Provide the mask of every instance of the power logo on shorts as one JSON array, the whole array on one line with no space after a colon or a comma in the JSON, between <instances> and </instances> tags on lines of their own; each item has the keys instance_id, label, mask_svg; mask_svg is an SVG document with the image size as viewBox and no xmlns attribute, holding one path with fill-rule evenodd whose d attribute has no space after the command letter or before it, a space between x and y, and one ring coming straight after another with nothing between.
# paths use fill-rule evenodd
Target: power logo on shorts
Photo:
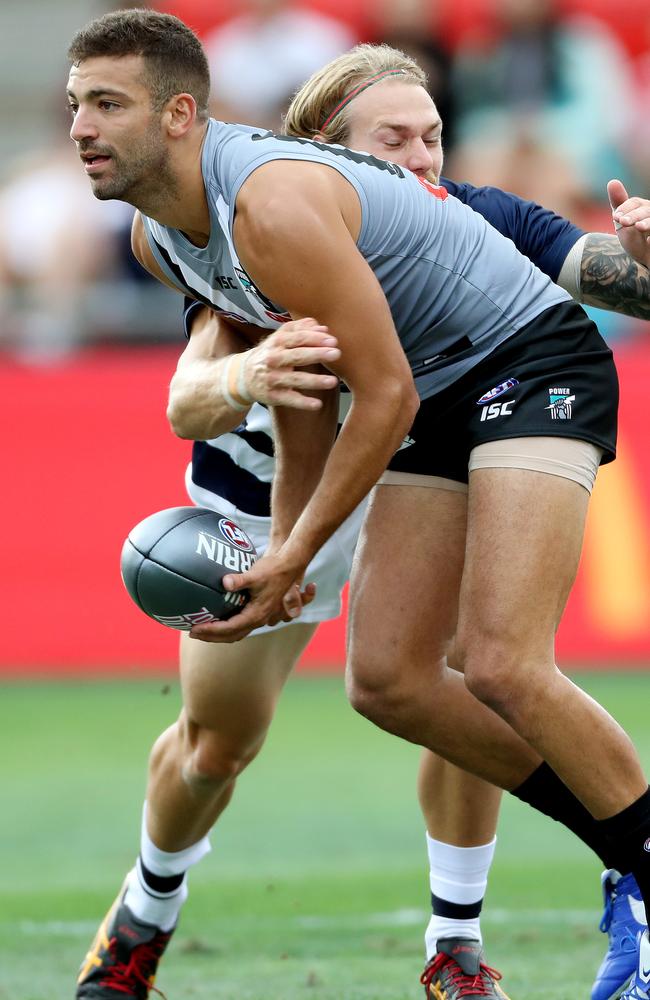
<instances>
[{"instance_id":1,"label":"power logo on shorts","mask_svg":"<svg viewBox=\"0 0 650 1000\"><path fill-rule=\"evenodd\" d=\"M554 387L549 389L549 404L545 409L549 410L553 420L570 420L572 417L572 405L575 400L575 394L571 395L571 390L568 388Z\"/></svg>"},{"instance_id":2,"label":"power logo on shorts","mask_svg":"<svg viewBox=\"0 0 650 1000\"><path fill-rule=\"evenodd\" d=\"M231 520L223 517L219 522L219 530L228 543L244 551L253 551L253 545L249 538L237 524Z\"/></svg>"}]
</instances>

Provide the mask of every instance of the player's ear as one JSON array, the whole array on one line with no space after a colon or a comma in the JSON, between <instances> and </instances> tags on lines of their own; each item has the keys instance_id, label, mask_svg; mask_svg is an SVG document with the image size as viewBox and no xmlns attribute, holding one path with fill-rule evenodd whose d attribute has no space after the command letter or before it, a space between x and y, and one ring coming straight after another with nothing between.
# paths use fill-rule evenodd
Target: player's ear
<instances>
[{"instance_id":1,"label":"player's ear","mask_svg":"<svg viewBox=\"0 0 650 1000\"><path fill-rule=\"evenodd\" d=\"M163 120L170 135L176 138L182 137L195 123L197 116L197 109L196 102L192 95L187 93L183 93L172 96L163 110Z\"/></svg>"}]
</instances>

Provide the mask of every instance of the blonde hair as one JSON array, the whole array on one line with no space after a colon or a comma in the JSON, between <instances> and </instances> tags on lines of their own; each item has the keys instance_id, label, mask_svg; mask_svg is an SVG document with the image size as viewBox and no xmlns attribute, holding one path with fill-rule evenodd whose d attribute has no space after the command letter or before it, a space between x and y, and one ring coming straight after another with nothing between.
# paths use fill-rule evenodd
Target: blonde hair
<instances>
[{"instance_id":1,"label":"blonde hair","mask_svg":"<svg viewBox=\"0 0 650 1000\"><path fill-rule=\"evenodd\" d=\"M399 50L385 44L360 44L327 64L306 81L295 95L284 117L283 130L286 135L311 138L320 132L330 143L345 144L349 131L346 100L350 101L366 87L386 77L426 88L427 82L426 74L417 62ZM337 107L342 104L341 109L337 112Z\"/></svg>"}]
</instances>

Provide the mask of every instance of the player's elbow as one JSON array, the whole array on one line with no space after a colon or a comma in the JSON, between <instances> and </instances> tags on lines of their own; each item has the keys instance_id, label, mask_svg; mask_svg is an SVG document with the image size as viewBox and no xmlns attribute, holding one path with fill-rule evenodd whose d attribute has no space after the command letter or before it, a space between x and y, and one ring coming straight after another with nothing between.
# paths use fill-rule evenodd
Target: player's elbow
<instances>
[{"instance_id":1,"label":"player's elbow","mask_svg":"<svg viewBox=\"0 0 650 1000\"><path fill-rule=\"evenodd\" d=\"M382 403L392 412L392 420L396 437L400 442L411 427L419 408L420 402L413 380L410 376L404 379L396 379L388 386L382 394Z\"/></svg>"},{"instance_id":2,"label":"player's elbow","mask_svg":"<svg viewBox=\"0 0 650 1000\"><path fill-rule=\"evenodd\" d=\"M174 435L182 439L193 440L198 439L193 427L191 418L186 407L182 406L177 398L172 399L170 395L167 407L166 414L169 425Z\"/></svg>"},{"instance_id":3,"label":"player's elbow","mask_svg":"<svg viewBox=\"0 0 650 1000\"><path fill-rule=\"evenodd\" d=\"M233 430L242 422L242 412L218 403L210 391L204 391L202 387L194 384L185 377L182 372L177 372L171 381L166 412L167 420L174 435L182 439L196 441L210 440Z\"/></svg>"},{"instance_id":4,"label":"player's elbow","mask_svg":"<svg viewBox=\"0 0 650 1000\"><path fill-rule=\"evenodd\" d=\"M182 439L191 440L205 440L210 435L201 432L205 430L200 419L200 413L192 393L183 378L177 372L171 382L169 392L166 414L169 425L174 435Z\"/></svg>"},{"instance_id":5,"label":"player's elbow","mask_svg":"<svg viewBox=\"0 0 650 1000\"><path fill-rule=\"evenodd\" d=\"M398 449L412 425L419 406L419 397L409 373L408 379L392 376L375 379L367 392L357 393L355 402L365 406L363 419L371 435L378 434L384 441L384 445L390 455Z\"/></svg>"},{"instance_id":6,"label":"player's elbow","mask_svg":"<svg viewBox=\"0 0 650 1000\"><path fill-rule=\"evenodd\" d=\"M407 430L411 426L419 409L420 401L415 385L411 379L404 388L404 395L403 408L404 420L407 421Z\"/></svg>"}]
</instances>

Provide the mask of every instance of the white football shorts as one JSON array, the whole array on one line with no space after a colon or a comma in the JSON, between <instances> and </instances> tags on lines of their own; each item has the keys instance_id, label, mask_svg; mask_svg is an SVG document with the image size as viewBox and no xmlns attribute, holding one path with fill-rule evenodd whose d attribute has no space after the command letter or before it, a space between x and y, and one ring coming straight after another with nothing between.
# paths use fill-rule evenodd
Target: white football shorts
<instances>
[{"instance_id":1,"label":"white football shorts","mask_svg":"<svg viewBox=\"0 0 650 1000\"><path fill-rule=\"evenodd\" d=\"M368 501L364 500L333 534L310 563L304 578L305 583L316 583L316 596L295 622L316 623L337 618L342 610L341 594L344 587L349 578L355 549ZM187 491L193 503L216 511L231 519L243 529L252 541L259 556L264 552L268 543L271 519L246 513L227 500L198 486L191 481L189 468L186 480ZM279 622L276 626L263 626L250 634L259 634L291 625L293 622Z\"/></svg>"}]
</instances>

